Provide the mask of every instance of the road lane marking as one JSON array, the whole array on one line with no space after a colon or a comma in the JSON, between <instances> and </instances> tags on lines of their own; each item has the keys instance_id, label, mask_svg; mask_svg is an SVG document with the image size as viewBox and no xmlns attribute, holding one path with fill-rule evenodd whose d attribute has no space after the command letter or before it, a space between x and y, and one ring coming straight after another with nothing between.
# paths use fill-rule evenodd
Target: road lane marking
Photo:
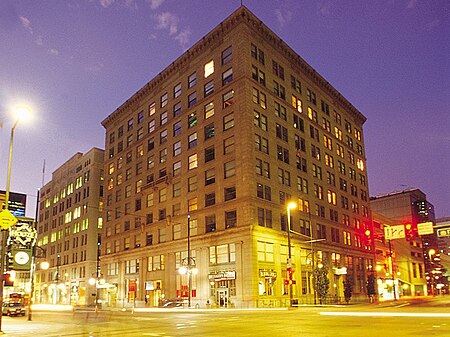
<instances>
[{"instance_id":1,"label":"road lane marking","mask_svg":"<svg viewBox=\"0 0 450 337\"><path fill-rule=\"evenodd\" d=\"M450 318L450 313L410 313L388 312L320 312L320 315L329 316L348 316L371 317L446 317Z\"/></svg>"}]
</instances>

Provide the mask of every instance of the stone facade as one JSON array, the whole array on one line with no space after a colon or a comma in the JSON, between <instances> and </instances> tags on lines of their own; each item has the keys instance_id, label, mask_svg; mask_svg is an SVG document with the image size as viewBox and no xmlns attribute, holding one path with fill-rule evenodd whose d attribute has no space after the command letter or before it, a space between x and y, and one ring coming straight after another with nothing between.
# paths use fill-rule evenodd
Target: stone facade
<instances>
[{"instance_id":1,"label":"stone facade","mask_svg":"<svg viewBox=\"0 0 450 337\"><path fill-rule=\"evenodd\" d=\"M242 6L125 102L101 123L106 129L105 162L105 210L101 255L101 268L107 285L103 300L110 306L146 305L158 306L168 299L186 300L190 297L192 305L253 307L260 306L285 306L289 303L287 234L287 202L294 199L299 207L291 211L291 245L293 276L292 297L301 302L312 302L315 298L312 286L312 266L323 265L329 269L330 295L336 298L342 295L344 277L351 277L357 294L364 295L367 273L373 266L373 247L365 240L364 231L371 228L363 128L365 117L297 54L246 8ZM191 273L182 275L177 271L185 264ZM191 233L188 238L188 215ZM188 256L188 243L193 254Z\"/></svg>"}]
</instances>

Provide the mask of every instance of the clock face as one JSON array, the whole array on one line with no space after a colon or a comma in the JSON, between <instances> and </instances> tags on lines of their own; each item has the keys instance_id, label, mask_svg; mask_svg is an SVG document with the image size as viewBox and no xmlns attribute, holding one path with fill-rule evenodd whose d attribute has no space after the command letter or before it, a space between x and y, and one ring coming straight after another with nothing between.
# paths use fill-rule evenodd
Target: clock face
<instances>
[{"instance_id":1,"label":"clock face","mask_svg":"<svg viewBox=\"0 0 450 337\"><path fill-rule=\"evenodd\" d=\"M30 260L30 255L29 257L28 253L21 251L20 251L15 254L14 259L17 264L24 265Z\"/></svg>"}]
</instances>

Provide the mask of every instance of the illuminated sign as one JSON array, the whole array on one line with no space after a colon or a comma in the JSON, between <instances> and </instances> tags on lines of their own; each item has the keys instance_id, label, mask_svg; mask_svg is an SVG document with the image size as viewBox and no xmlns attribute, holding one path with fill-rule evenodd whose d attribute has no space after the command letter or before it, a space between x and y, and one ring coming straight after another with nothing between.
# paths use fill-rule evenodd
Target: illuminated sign
<instances>
[{"instance_id":1,"label":"illuminated sign","mask_svg":"<svg viewBox=\"0 0 450 337\"><path fill-rule=\"evenodd\" d=\"M450 228L439 228L441 229L437 229L437 236L440 237L450 237Z\"/></svg>"},{"instance_id":2,"label":"illuminated sign","mask_svg":"<svg viewBox=\"0 0 450 337\"><path fill-rule=\"evenodd\" d=\"M219 281L222 280L227 280L236 279L236 271L222 271L213 274L209 274L208 277L209 280Z\"/></svg>"},{"instance_id":3,"label":"illuminated sign","mask_svg":"<svg viewBox=\"0 0 450 337\"><path fill-rule=\"evenodd\" d=\"M423 223L419 223L417 224L418 232L419 235L425 235L432 234L434 233L433 228L433 223L431 222L425 222Z\"/></svg>"},{"instance_id":4,"label":"illuminated sign","mask_svg":"<svg viewBox=\"0 0 450 337\"><path fill-rule=\"evenodd\" d=\"M264 269L260 269L259 272L259 276L262 278L277 278L277 272L273 270L269 269L271 270Z\"/></svg>"}]
</instances>

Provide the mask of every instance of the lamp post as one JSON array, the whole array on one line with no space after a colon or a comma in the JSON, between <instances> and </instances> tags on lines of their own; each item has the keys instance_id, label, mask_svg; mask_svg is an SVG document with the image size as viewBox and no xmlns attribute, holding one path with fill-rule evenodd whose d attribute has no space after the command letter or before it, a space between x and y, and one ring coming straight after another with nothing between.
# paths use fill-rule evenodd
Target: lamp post
<instances>
[{"instance_id":1,"label":"lamp post","mask_svg":"<svg viewBox=\"0 0 450 337\"><path fill-rule=\"evenodd\" d=\"M292 307L293 305L293 288L292 286L294 281L292 279L293 272L292 269L292 263L291 242L291 234L290 236L291 229L290 210L296 208L297 206L298 205L294 202L292 201L287 204L287 230L288 248L288 252L287 269L289 278L288 283L289 281L289 306Z\"/></svg>"},{"instance_id":2,"label":"lamp post","mask_svg":"<svg viewBox=\"0 0 450 337\"><path fill-rule=\"evenodd\" d=\"M192 307L191 306L191 302L192 280L192 275L190 274L197 274L198 271L195 264L195 260L191 255L190 231L190 215L188 215L187 218L187 245L188 247L187 258L183 259L183 266L179 268L179 273L182 275L186 274L188 279L188 308Z\"/></svg>"},{"instance_id":3,"label":"lamp post","mask_svg":"<svg viewBox=\"0 0 450 337\"><path fill-rule=\"evenodd\" d=\"M30 112L29 108L25 106L17 106L14 110L15 116L16 114L16 119L11 130L10 142L9 147L9 152L7 172L7 179L6 184L5 195L4 210L8 210L9 206L10 185L11 177L12 156L13 148L14 133L17 126L20 120L27 116ZM2 229L2 240L1 244L0 265L0 308L4 307L3 306L4 288L5 274L5 265L6 259L5 259L8 236L8 229ZM0 333L2 333L2 315L0 315Z\"/></svg>"},{"instance_id":4,"label":"lamp post","mask_svg":"<svg viewBox=\"0 0 450 337\"><path fill-rule=\"evenodd\" d=\"M436 254L436 253L435 249L431 248L428 251L429 262L428 275L430 279L430 285L431 295L434 296L434 291L435 275L435 271L433 268L433 261L432 256Z\"/></svg>"}]
</instances>

